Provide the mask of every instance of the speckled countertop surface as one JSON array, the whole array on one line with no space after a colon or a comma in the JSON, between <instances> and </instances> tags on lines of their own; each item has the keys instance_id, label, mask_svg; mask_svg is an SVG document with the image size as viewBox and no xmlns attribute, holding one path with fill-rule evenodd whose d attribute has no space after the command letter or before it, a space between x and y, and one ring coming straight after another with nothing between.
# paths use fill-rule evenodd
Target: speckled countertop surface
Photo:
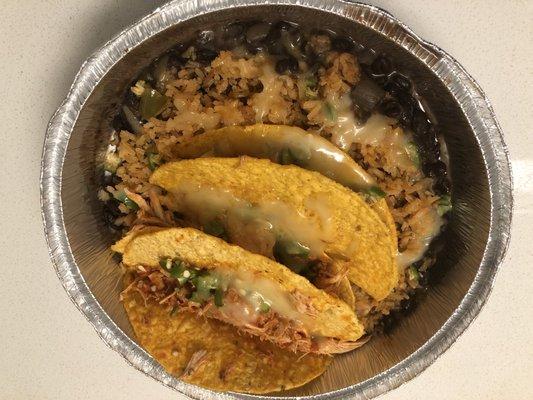
<instances>
[{"instance_id":1,"label":"speckled countertop surface","mask_svg":"<svg viewBox=\"0 0 533 400\"><path fill-rule=\"evenodd\" d=\"M0 65L1 87L0 114L3 120L0 165L0 253L2 257L0 282L0 399L177 399L183 397L128 366L119 355L108 349L69 300L55 275L48 257L40 218L38 181L41 150L47 121L66 93L80 65L89 54L123 28L163 2L146 0L67 0L27 1L3 0L0 11ZM515 181L515 210L511 246L490 298L480 315L457 343L420 376L380 399L386 400L421 399L499 399L513 400L533 398L533 302L532 243L533 210L532 71L533 2L528 0L408 1L377 0L367 2L383 7L405 22L420 36L439 45L460 61L485 90L494 107L510 150Z\"/></svg>"}]
</instances>

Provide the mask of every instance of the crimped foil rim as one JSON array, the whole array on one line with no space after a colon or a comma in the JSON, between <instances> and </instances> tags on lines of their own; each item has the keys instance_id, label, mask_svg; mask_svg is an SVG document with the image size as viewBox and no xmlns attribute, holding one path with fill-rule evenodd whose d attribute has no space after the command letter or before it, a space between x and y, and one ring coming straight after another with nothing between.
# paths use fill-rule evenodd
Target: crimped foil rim
<instances>
[{"instance_id":1,"label":"crimped foil rim","mask_svg":"<svg viewBox=\"0 0 533 400\"><path fill-rule=\"evenodd\" d=\"M337 0L322 1L318 0L271 0L267 2L258 0L213 0L208 2L175 0L164 5L120 33L93 54L81 67L65 99L53 116L48 126L43 149L40 180L41 198L41 210L49 253L57 274L68 295L108 346L119 353L127 362L147 375L188 396L200 399L258 398L273 399L281 398L227 393L218 393L186 383L172 377L140 347L121 331L100 306L90 291L74 260L64 225L61 197L62 168L71 132L86 100L105 74L129 51L157 33L180 22L202 14L228 8L258 5L290 5L318 9L349 18L391 39L421 60L442 80L444 73L450 74L446 85L462 109L478 141L487 170L491 200L491 217L489 235L482 261L473 283L458 307L441 328L420 348L395 366L363 382L338 390L318 395L299 397L284 397L292 399L333 399L342 398L365 399L372 398L399 386L416 376L431 364L457 339L476 317L490 294L496 273L508 248L513 204L511 171L507 149L500 128L488 99L475 81L455 59L436 46L421 39L404 24L385 11L374 6Z\"/></svg>"}]
</instances>

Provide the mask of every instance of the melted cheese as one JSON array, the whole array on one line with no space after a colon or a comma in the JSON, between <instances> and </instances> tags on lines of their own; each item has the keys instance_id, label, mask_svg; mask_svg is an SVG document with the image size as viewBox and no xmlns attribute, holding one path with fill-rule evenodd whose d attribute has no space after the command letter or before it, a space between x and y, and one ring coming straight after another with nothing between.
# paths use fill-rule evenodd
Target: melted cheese
<instances>
[{"instance_id":1,"label":"melted cheese","mask_svg":"<svg viewBox=\"0 0 533 400\"><path fill-rule=\"evenodd\" d=\"M439 216L436 208L433 206L421 210L416 213L414 217L409 221L416 236L410 241L407 249L398 255L397 262L400 267L404 268L422 259L431 242L439 233L444 222L441 216Z\"/></svg>"},{"instance_id":2,"label":"melted cheese","mask_svg":"<svg viewBox=\"0 0 533 400\"><path fill-rule=\"evenodd\" d=\"M318 256L323 254L326 242L332 241L324 229L308 217L302 214L298 210L279 201L267 201L256 204L252 204L234 196L231 192L210 187L197 187L184 185L173 193L176 199L177 210L194 216L199 223L204 225L216 218L225 217L229 227L234 232L229 232L230 235L249 231L251 225L253 230L271 236L268 241L274 242L277 236L281 236L291 240L295 240L308 247L312 256ZM322 204L320 211L324 216L326 206Z\"/></svg>"},{"instance_id":3,"label":"melted cheese","mask_svg":"<svg viewBox=\"0 0 533 400\"><path fill-rule=\"evenodd\" d=\"M354 115L352 102L348 94L338 98L333 97L328 99L331 106L335 109L337 117L332 126L332 141L340 148L346 151L355 143L380 147L390 165L395 166L402 170L419 169L408 150L412 142L412 133L395 126L395 120L380 114L372 114L364 124L358 122ZM398 266L406 267L419 260L423 257L434 237L438 235L444 222L433 206L432 208L419 211L416 221L409 221L413 228L414 238L410 241L409 248L397 257Z\"/></svg>"},{"instance_id":4,"label":"melted cheese","mask_svg":"<svg viewBox=\"0 0 533 400\"><path fill-rule=\"evenodd\" d=\"M333 237L334 233L334 228L332 214L331 210L332 210L331 206L329 202L329 196L325 193L320 193L315 196L307 198L305 202L306 207L317 215L321 222L322 229L326 237Z\"/></svg>"},{"instance_id":5,"label":"melted cheese","mask_svg":"<svg viewBox=\"0 0 533 400\"><path fill-rule=\"evenodd\" d=\"M193 154L197 156L214 156L233 157L243 155L261 158L268 158L275 162L279 162L279 156L283 151L290 150L290 154L296 164L304 168L316 171L354 190L364 190L376 184L373 178L367 173L350 157L326 139L318 135L309 133L300 128L290 126L257 124L249 127L231 127L205 134L215 139L200 149L204 152ZM188 156L186 150L183 154Z\"/></svg>"},{"instance_id":6,"label":"melted cheese","mask_svg":"<svg viewBox=\"0 0 533 400\"><path fill-rule=\"evenodd\" d=\"M261 278L240 271L230 275L219 276L219 281L223 282L224 289L232 288L236 290L244 302L233 302L225 301L221 309L224 314L231 317L235 320L253 324L261 313L260 307L263 303L267 303L273 311L281 316L298 324L305 325L308 330L312 332L312 320L310 316L299 311L294 302L287 294L280 290L279 285L272 281L267 279Z\"/></svg>"},{"instance_id":7,"label":"melted cheese","mask_svg":"<svg viewBox=\"0 0 533 400\"><path fill-rule=\"evenodd\" d=\"M331 105L336 111L337 118L332 128L332 141L340 148L347 152L354 143L365 145L380 146L385 149L387 158L390 163L404 169L413 168L415 165L409 154L408 146L412 139L412 134L403 130L399 127L394 127L396 121L381 114L372 114L368 120L362 124L358 122L354 115L352 101L347 93L338 99L333 97L328 100Z\"/></svg>"},{"instance_id":8,"label":"melted cheese","mask_svg":"<svg viewBox=\"0 0 533 400\"><path fill-rule=\"evenodd\" d=\"M283 83L279 76L275 71L273 65L269 62L264 62L262 69L262 73L259 79L263 85L263 89L260 93L256 93L251 100L251 104L256 116L256 122L260 123L264 121L271 111L277 109L276 105L281 99L281 91L283 87ZM283 104L282 107L285 112Z\"/></svg>"}]
</instances>

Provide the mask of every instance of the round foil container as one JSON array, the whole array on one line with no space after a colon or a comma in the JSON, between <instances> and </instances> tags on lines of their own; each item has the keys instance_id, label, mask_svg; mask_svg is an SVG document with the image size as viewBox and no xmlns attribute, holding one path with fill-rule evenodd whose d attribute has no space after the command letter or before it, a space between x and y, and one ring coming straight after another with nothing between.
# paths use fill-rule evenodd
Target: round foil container
<instances>
[{"instance_id":1,"label":"round foil container","mask_svg":"<svg viewBox=\"0 0 533 400\"><path fill-rule=\"evenodd\" d=\"M177 1L166 4L119 34L90 57L82 66L67 97L50 122L44 146L41 175L42 212L51 259L67 293L107 345L123 356L125 360L143 373L182 393L197 399L255 398L264 397L229 393L216 393L181 381L171 376L137 344L118 297L120 290L118 261L108 248L114 239L105 224L101 205L97 199L97 169L111 133L110 121L130 83L151 60L177 43L188 40L200 29L212 29L237 20L289 20L311 28L329 29L352 37L367 47L388 54L413 82L431 119L441 133L448 149L453 193L453 212L444 237L444 246L432 271L434 277L432 285L413 311L400 320L391 333L377 337L357 351L338 356L323 376L302 387L267 398L284 397L314 399L356 398L368 399L395 388L420 373L451 345L479 313L491 290L494 278L508 245L512 210L512 185L509 161L501 132L490 105L481 89L460 64L442 50L420 38L402 23L383 10L363 4L329 0L216 0L208 2Z\"/></svg>"}]
</instances>

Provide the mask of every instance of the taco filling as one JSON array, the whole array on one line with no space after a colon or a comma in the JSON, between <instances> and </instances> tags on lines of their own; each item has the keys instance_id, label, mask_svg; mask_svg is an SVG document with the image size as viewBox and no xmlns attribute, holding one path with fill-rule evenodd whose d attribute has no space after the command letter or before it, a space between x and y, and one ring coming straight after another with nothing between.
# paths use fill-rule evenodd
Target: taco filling
<instances>
[{"instance_id":1,"label":"taco filling","mask_svg":"<svg viewBox=\"0 0 533 400\"><path fill-rule=\"evenodd\" d=\"M315 288L304 279L294 274L282 266L264 257L250 253L239 247L229 245L223 241L190 228L173 228L137 235L126 245L123 257L125 266L139 270L137 280L130 286L147 298L166 305L179 312L191 312L198 316L213 318L232 325L241 331L275 343L280 347L304 353L328 354L345 352L360 346L358 340L364 332L351 309L344 303Z\"/></svg>"}]
</instances>

